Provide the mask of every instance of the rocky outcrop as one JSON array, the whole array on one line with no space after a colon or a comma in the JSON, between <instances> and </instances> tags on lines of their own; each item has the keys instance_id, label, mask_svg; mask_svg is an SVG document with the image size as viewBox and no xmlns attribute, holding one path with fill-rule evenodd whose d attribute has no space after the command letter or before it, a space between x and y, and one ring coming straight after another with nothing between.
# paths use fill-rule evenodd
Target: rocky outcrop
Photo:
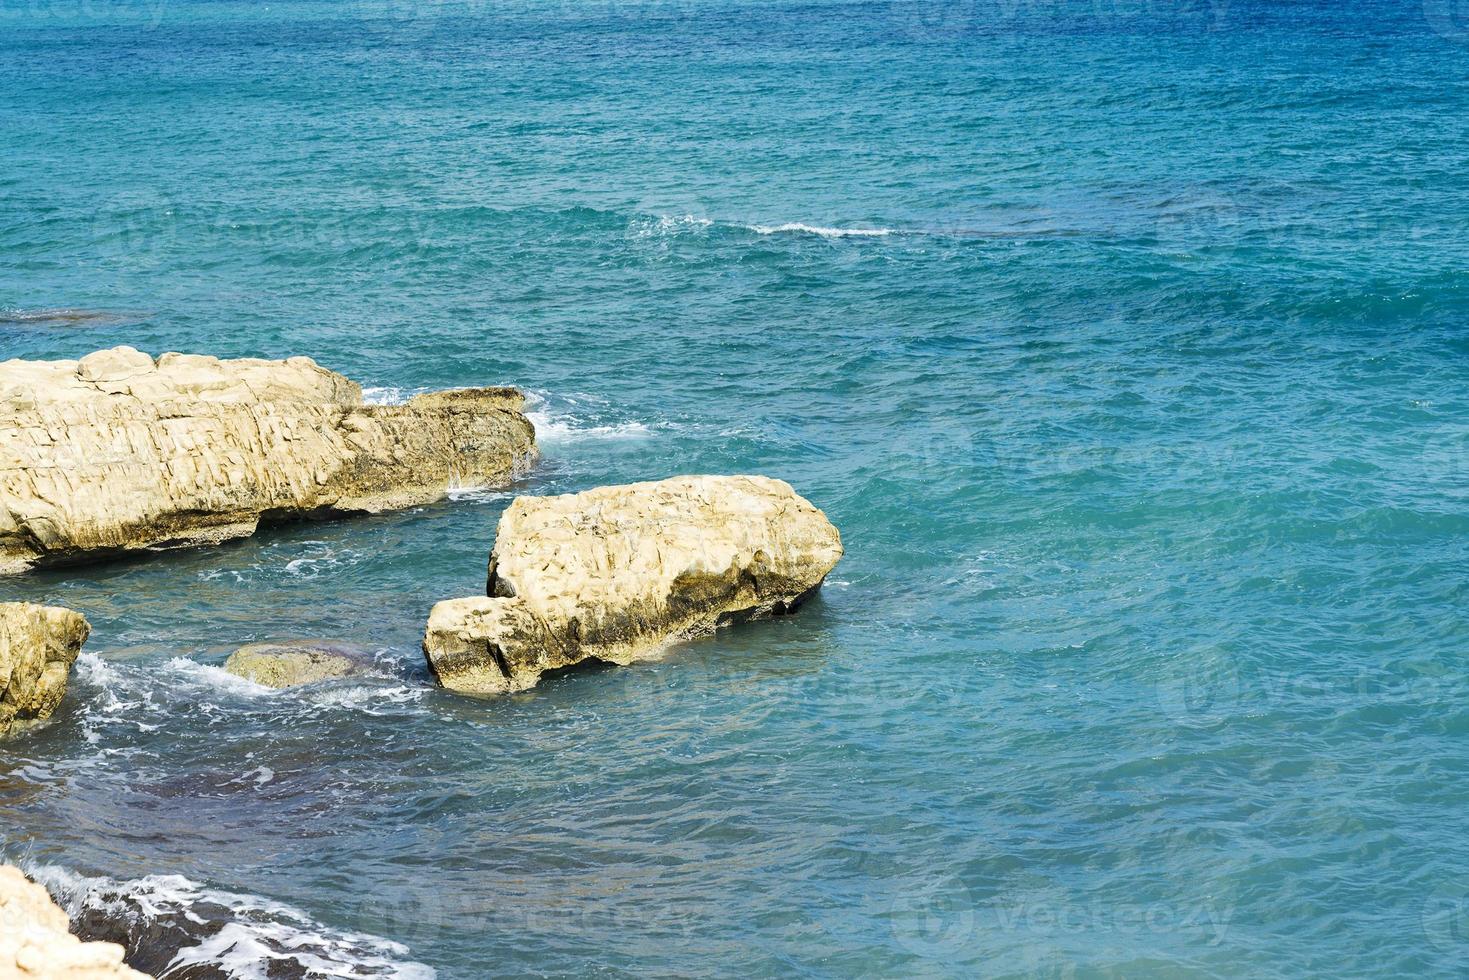
<instances>
[{"instance_id":1,"label":"rocky outcrop","mask_svg":"<svg viewBox=\"0 0 1469 980\"><path fill-rule=\"evenodd\" d=\"M52 901L45 888L29 880L16 867L0 865L0 977L18 980L109 980L127 978L146 980L146 976L123 964L124 948L113 943L83 942L70 934L68 916Z\"/></svg>"},{"instance_id":2,"label":"rocky outcrop","mask_svg":"<svg viewBox=\"0 0 1469 980\"><path fill-rule=\"evenodd\" d=\"M280 689L326 680L360 676L370 671L372 659L368 651L350 644L327 640L314 641L301 640L250 644L235 651L224 664L223 670L268 687Z\"/></svg>"},{"instance_id":3,"label":"rocky outcrop","mask_svg":"<svg viewBox=\"0 0 1469 980\"><path fill-rule=\"evenodd\" d=\"M0 603L0 740L48 719L64 697L71 668L91 630L83 615L68 609L17 602Z\"/></svg>"},{"instance_id":4,"label":"rocky outcrop","mask_svg":"<svg viewBox=\"0 0 1469 980\"><path fill-rule=\"evenodd\" d=\"M516 498L501 518L490 560L488 596L441 601L431 612L423 646L431 668L445 687L471 694L506 693L533 687L543 673L591 659L623 664L656 654L671 641L751 617L789 612L818 587L843 554L839 534L823 513L783 482L758 476L691 476L650 483L605 487L573 495Z\"/></svg>"},{"instance_id":5,"label":"rocky outcrop","mask_svg":"<svg viewBox=\"0 0 1469 980\"><path fill-rule=\"evenodd\" d=\"M535 458L534 429L522 413L523 395L513 388L469 389L421 395L399 405L365 405L359 385L300 356L281 361L219 358L169 353L158 358L121 346L72 361L0 362L0 573L120 552L213 543L253 533L260 521L388 510L437 500L457 486L502 485Z\"/></svg>"}]
</instances>

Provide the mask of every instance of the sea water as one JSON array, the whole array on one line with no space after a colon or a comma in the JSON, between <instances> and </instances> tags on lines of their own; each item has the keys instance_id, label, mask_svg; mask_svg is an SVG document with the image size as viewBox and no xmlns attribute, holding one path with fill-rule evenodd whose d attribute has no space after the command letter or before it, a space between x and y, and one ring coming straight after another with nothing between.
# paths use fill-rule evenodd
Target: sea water
<instances>
[{"instance_id":1,"label":"sea water","mask_svg":"<svg viewBox=\"0 0 1469 980\"><path fill-rule=\"evenodd\" d=\"M835 2L720 0L0 0L0 357L69 358L116 344L230 356L310 355L389 401L443 386L514 383L529 391L544 460L513 488L460 488L444 503L359 520L282 525L229 546L4 580L0 595L76 607L95 628L54 724L0 748L0 853L40 876L83 922L133 925L141 965L242 976L1365 976L1457 973L1469 955L1469 141L1469 20L1447 0L995 0ZM417 646L432 603L481 591L497 518L510 499L684 473L762 473L788 480L841 528L848 554L799 616L730 629L633 668L574 671L515 697L476 701L435 689ZM238 644L291 637L345 638L377 651L375 675L291 692L267 692L218 669Z\"/></svg>"}]
</instances>

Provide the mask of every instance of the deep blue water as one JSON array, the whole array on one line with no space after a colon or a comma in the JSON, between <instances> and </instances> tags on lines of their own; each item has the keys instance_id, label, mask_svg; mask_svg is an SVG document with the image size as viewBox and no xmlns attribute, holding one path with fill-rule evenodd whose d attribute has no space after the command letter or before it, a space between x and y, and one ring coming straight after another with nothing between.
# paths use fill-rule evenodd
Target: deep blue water
<instances>
[{"instance_id":1,"label":"deep blue water","mask_svg":"<svg viewBox=\"0 0 1469 980\"><path fill-rule=\"evenodd\" d=\"M106 346L274 357L306 354L381 391L513 382L533 392L545 460L514 492L549 493L689 472L759 472L789 480L842 528L848 556L800 616L723 632L636 668L570 673L525 695L484 703L433 690L417 644L433 601L478 592L504 494L490 493L376 519L279 527L232 547L0 582L0 594L81 609L95 630L57 723L0 751L0 847L73 898L99 875L126 893L234 909L237 932L192 956L263 976L270 941L306 937L357 975L522 976L1380 976L1460 973L1469 947L1469 17L1449 0L1347 4L1251 0L1050 0L826 2L0 0L0 357L72 357ZM382 650L384 678L287 694L260 694L212 669L239 643L292 636L340 636ZM107 314L77 323L36 314L61 307Z\"/></svg>"}]
</instances>

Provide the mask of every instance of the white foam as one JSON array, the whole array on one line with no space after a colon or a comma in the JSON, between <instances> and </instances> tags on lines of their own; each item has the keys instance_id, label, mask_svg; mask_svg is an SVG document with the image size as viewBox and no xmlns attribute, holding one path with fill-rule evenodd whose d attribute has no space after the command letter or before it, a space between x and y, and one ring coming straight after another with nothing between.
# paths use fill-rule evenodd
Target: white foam
<instances>
[{"instance_id":1,"label":"white foam","mask_svg":"<svg viewBox=\"0 0 1469 980\"><path fill-rule=\"evenodd\" d=\"M510 498L514 495L504 490L483 486L459 486L450 488L445 492L448 499L455 502L464 501L493 501Z\"/></svg>"},{"instance_id":2,"label":"white foam","mask_svg":"<svg viewBox=\"0 0 1469 980\"><path fill-rule=\"evenodd\" d=\"M405 388L394 386L369 386L362 389L363 403L367 405L402 405L414 396L428 392L430 388Z\"/></svg>"},{"instance_id":3,"label":"white foam","mask_svg":"<svg viewBox=\"0 0 1469 980\"><path fill-rule=\"evenodd\" d=\"M374 936L330 929L296 908L259 897L213 890L180 875L152 875L132 881L118 881L103 877L89 878L53 865L27 869L75 919L86 910L144 927L153 922L170 922L198 941L180 948L164 972L165 976L200 966L215 967L229 976L246 980L264 980L276 972L294 975L303 970L307 976L351 978L386 977L402 980L432 980L437 974L430 966L408 960L409 949L400 943ZM208 921L194 910L206 905L226 909L231 919Z\"/></svg>"},{"instance_id":4,"label":"white foam","mask_svg":"<svg viewBox=\"0 0 1469 980\"><path fill-rule=\"evenodd\" d=\"M77 677L89 685L102 689L115 689L121 679L116 669L92 650L83 650L78 657L73 668Z\"/></svg>"},{"instance_id":5,"label":"white foam","mask_svg":"<svg viewBox=\"0 0 1469 980\"><path fill-rule=\"evenodd\" d=\"M883 237L894 233L893 229L879 228L848 228L813 226L802 223L788 223L774 226L762 225L750 225L744 227L761 235L792 233L810 234L830 238L855 237Z\"/></svg>"},{"instance_id":6,"label":"white foam","mask_svg":"<svg viewBox=\"0 0 1469 980\"><path fill-rule=\"evenodd\" d=\"M629 236L637 239L660 238L687 232L700 231L713 225L713 220L689 214L681 215L665 215L654 218L639 218L629 222L628 231Z\"/></svg>"},{"instance_id":7,"label":"white foam","mask_svg":"<svg viewBox=\"0 0 1469 980\"><path fill-rule=\"evenodd\" d=\"M259 697L277 694L276 690L226 671L220 667L204 664L182 657L177 657L164 662L163 667L185 681L209 689L246 697Z\"/></svg>"},{"instance_id":8,"label":"white foam","mask_svg":"<svg viewBox=\"0 0 1469 980\"><path fill-rule=\"evenodd\" d=\"M574 415L555 416L545 412L527 412L527 416L535 427L537 440L544 442L567 442L591 439L615 439L644 438L651 434L649 427L640 421L631 421L608 425L583 425L581 419Z\"/></svg>"},{"instance_id":9,"label":"white foam","mask_svg":"<svg viewBox=\"0 0 1469 980\"><path fill-rule=\"evenodd\" d=\"M526 392L527 417L534 425L537 443L566 443L586 440L644 438L652 435L648 424L634 420L608 424L587 424L584 416L570 411L551 409L547 396L533 392ZM561 400L574 405L582 401L595 400L588 396L565 396Z\"/></svg>"},{"instance_id":10,"label":"white foam","mask_svg":"<svg viewBox=\"0 0 1469 980\"><path fill-rule=\"evenodd\" d=\"M312 698L313 702L324 706L358 711L371 716L379 716L388 713L379 709L384 706L413 704L421 701L426 692L426 688L401 685L389 687L364 684L333 688L321 691Z\"/></svg>"}]
</instances>

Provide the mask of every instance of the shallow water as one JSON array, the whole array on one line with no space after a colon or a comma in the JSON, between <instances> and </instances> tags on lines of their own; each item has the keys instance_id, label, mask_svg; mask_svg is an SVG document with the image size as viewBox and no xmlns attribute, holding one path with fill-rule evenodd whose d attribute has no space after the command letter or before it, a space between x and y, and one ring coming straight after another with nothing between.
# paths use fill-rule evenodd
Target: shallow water
<instances>
[{"instance_id":1,"label":"shallow water","mask_svg":"<svg viewBox=\"0 0 1469 980\"><path fill-rule=\"evenodd\" d=\"M1213 3L377 2L0 2L0 311L88 311L85 323L0 315L0 356L71 357L112 344L263 357L309 353L390 399L437 386L514 383L531 390L545 460L514 492L548 493L690 472L760 472L790 480L842 528L848 556L800 616L729 630L632 669L571 672L521 696L480 703L433 689L416 645L433 601L479 591L504 492L465 490L444 504L344 523L284 525L225 548L0 582L0 596L60 602L85 612L95 630L56 723L0 752L0 851L36 870L77 908L144 907L162 923L202 910L178 970L207 959L236 976L318 973L478 976L1335 976L1456 973L1466 958L1469 531L1467 142L1469 35L1448 4ZM216 670L235 645L291 636L338 636L379 650L379 676L291 693L264 692Z\"/></svg>"}]
</instances>

